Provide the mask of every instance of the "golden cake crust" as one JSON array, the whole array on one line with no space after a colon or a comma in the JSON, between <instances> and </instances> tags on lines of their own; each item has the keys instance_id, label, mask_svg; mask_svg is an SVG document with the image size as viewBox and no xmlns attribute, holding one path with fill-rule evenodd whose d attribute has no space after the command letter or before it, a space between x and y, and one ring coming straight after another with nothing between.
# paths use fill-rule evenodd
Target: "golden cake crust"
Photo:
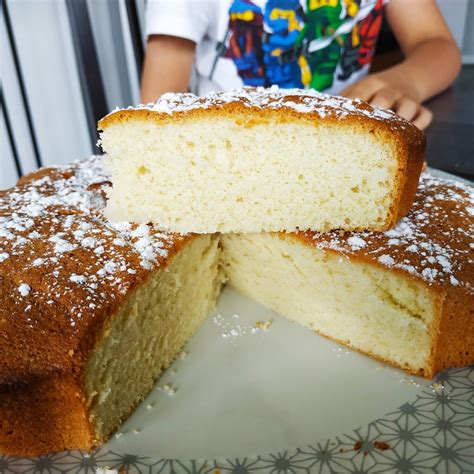
<instances>
[{"instance_id":1,"label":"golden cake crust","mask_svg":"<svg viewBox=\"0 0 474 474\"><path fill-rule=\"evenodd\" d=\"M82 390L82 368L95 343L124 300L158 267L165 267L174 254L193 237L161 233L150 226L125 223L111 224L102 215L101 210L105 204L103 188L109 184L101 164L102 158L97 157L71 166L42 169L21 179L16 187L0 192L0 453L28 455L79 447L90 448L97 443L90 428ZM56 416L47 416L48 411Z\"/></svg>"},{"instance_id":2,"label":"golden cake crust","mask_svg":"<svg viewBox=\"0 0 474 474\"><path fill-rule=\"evenodd\" d=\"M310 246L344 255L355 261L390 269L406 278L426 285L438 300L437 319L433 325L434 331L432 337L435 342L429 364L429 370L414 374L431 378L442 369L454 366L458 367L474 364L474 269L472 237L474 233L474 192L472 187L455 182L437 178L427 173L422 176L415 202L409 214L399 222L396 227L383 233L371 232L346 233L337 231L326 233L312 232L281 234L286 237L291 236Z\"/></svg>"},{"instance_id":3,"label":"golden cake crust","mask_svg":"<svg viewBox=\"0 0 474 474\"><path fill-rule=\"evenodd\" d=\"M82 394L82 390L75 376L66 375L60 372L55 372L46 377L30 378L27 383L20 382L10 385L0 386L0 452L13 455L31 456L56 451L61 451L68 448L88 450L97 443L92 432Z\"/></svg>"},{"instance_id":4,"label":"golden cake crust","mask_svg":"<svg viewBox=\"0 0 474 474\"><path fill-rule=\"evenodd\" d=\"M251 127L258 124L291 122L308 123L314 126L333 126L346 127L350 133L356 131L373 135L378 140L389 143L395 143L396 156L398 165L393 205L386 221L381 223L377 230L385 230L394 226L398 220L408 212L413 202L423 164L426 141L424 134L417 127L391 111L374 107L363 101L331 96L311 90L285 89L244 88L237 90L212 94L202 97L191 94L165 94L155 103L115 111L103 118L98 124L99 130L103 130L115 124L124 123L131 120L152 121L161 125L187 120L198 120L211 117L216 119L229 118L246 127Z\"/></svg>"}]
</instances>

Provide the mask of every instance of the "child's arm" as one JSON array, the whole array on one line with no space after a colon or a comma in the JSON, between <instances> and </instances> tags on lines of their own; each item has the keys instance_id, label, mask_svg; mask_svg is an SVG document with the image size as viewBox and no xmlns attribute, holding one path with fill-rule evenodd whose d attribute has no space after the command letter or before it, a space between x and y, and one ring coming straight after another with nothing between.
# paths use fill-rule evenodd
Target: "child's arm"
<instances>
[{"instance_id":1,"label":"child's arm","mask_svg":"<svg viewBox=\"0 0 474 474\"><path fill-rule=\"evenodd\" d=\"M460 69L460 53L434 0L391 0L386 8L387 19L393 32L396 37L405 56L405 61L387 70L370 75L343 91L342 95L350 97L358 97L378 106L391 109L409 120L422 129L428 126L432 118L431 112L419 104L425 100L447 88L455 79Z\"/></svg>"},{"instance_id":2,"label":"child's arm","mask_svg":"<svg viewBox=\"0 0 474 474\"><path fill-rule=\"evenodd\" d=\"M163 35L151 35L148 39L147 49L144 63L141 87L141 99L142 103L154 102L159 96L166 92L186 92L188 89L195 53L196 44L192 41L182 38Z\"/></svg>"}]
</instances>

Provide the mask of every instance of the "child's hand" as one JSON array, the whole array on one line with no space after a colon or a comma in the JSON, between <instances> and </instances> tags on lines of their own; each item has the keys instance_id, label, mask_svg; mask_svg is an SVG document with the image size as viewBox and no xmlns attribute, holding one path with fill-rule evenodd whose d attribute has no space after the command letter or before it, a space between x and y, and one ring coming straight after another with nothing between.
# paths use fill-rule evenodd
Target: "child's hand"
<instances>
[{"instance_id":1,"label":"child's hand","mask_svg":"<svg viewBox=\"0 0 474 474\"><path fill-rule=\"evenodd\" d=\"M423 101L435 95L451 85L460 70L461 56L454 40L438 8L435 0L391 0L386 7L386 17L405 57L403 61L389 69L370 75L344 90L341 94L352 98L358 97L374 105L391 109L412 122L421 129L425 129L432 120L432 113L421 105Z\"/></svg>"},{"instance_id":2,"label":"child's hand","mask_svg":"<svg viewBox=\"0 0 474 474\"><path fill-rule=\"evenodd\" d=\"M421 105L419 101L415 99L406 92L402 84L397 84L396 78L388 78L384 77L384 73L370 75L345 89L340 95L352 98L359 98L366 101L372 105L392 110L408 120L422 130L428 127L432 120L432 113L426 108Z\"/></svg>"}]
</instances>

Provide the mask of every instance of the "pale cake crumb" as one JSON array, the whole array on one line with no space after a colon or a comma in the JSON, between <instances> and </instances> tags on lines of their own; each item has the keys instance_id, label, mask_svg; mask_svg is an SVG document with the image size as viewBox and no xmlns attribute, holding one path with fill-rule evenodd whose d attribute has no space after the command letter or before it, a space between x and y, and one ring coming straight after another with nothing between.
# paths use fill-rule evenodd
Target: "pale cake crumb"
<instances>
[{"instance_id":1,"label":"pale cake crumb","mask_svg":"<svg viewBox=\"0 0 474 474\"><path fill-rule=\"evenodd\" d=\"M120 472L116 469L110 469L107 467L95 467L94 470L95 474L117 474Z\"/></svg>"},{"instance_id":2,"label":"pale cake crumb","mask_svg":"<svg viewBox=\"0 0 474 474\"><path fill-rule=\"evenodd\" d=\"M386 229L394 222L401 198L412 199L400 184L400 171L410 164L410 180L416 180L421 169L424 137L416 127L395 114L358 101L324 95L308 90L260 88L221 92L201 97L188 94L165 94L153 105L115 111L100 122L102 148L108 155L108 165L112 173L114 185L106 191L109 197L105 214L112 219L153 222L163 229L179 233L252 232L345 229ZM355 237L355 248L364 245L360 237ZM200 108L199 120L190 112ZM174 112L180 115L180 120L169 119ZM266 121L260 121L264 111Z\"/></svg>"},{"instance_id":3,"label":"pale cake crumb","mask_svg":"<svg viewBox=\"0 0 474 474\"><path fill-rule=\"evenodd\" d=\"M259 329L267 331L271 326L273 322L274 321L270 319L266 321L264 321L258 320L255 325L256 328Z\"/></svg>"},{"instance_id":4,"label":"pale cake crumb","mask_svg":"<svg viewBox=\"0 0 474 474\"><path fill-rule=\"evenodd\" d=\"M432 387L432 391L435 393L440 394L444 391L445 388L443 384L438 382L434 382L436 383L433 383L431 387Z\"/></svg>"}]
</instances>

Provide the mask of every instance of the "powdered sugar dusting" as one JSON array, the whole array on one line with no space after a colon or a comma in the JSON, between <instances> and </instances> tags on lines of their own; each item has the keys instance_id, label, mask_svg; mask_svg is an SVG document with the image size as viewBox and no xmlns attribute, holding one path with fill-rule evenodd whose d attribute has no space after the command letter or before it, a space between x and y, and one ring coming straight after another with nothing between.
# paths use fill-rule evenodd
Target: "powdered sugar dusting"
<instances>
[{"instance_id":1,"label":"powdered sugar dusting","mask_svg":"<svg viewBox=\"0 0 474 474\"><path fill-rule=\"evenodd\" d=\"M293 88L281 89L276 86L268 88L259 87L255 88L248 87L222 92L214 92L202 97L189 93L167 93L161 96L156 102L135 107L131 107L127 109L147 109L159 113L170 114L190 111L196 109L207 109L213 107L220 107L237 102L249 108L270 109L286 108L294 110L299 113L316 113L322 118L329 116L343 119L348 116L363 116L383 121L391 121L401 128L414 127L391 111L372 106L358 99L350 99L338 96L332 96L318 92L313 89L297 89ZM113 114L120 110L116 109Z\"/></svg>"},{"instance_id":2,"label":"powdered sugar dusting","mask_svg":"<svg viewBox=\"0 0 474 474\"><path fill-rule=\"evenodd\" d=\"M29 285L25 283L21 283L18 288L18 290L21 296L24 297L28 295L29 294L31 289Z\"/></svg>"},{"instance_id":3,"label":"powdered sugar dusting","mask_svg":"<svg viewBox=\"0 0 474 474\"><path fill-rule=\"evenodd\" d=\"M469 211L474 202L474 192L472 187L448 180L441 179L426 173L422 175L416 200L410 213L398 223L396 227L383 233L365 232L342 233L335 231L324 234L316 232L305 233L317 247L331 249L347 254L360 255L387 267L396 268L425 280L430 284L462 285L472 292L474 271L472 245L474 234L474 220Z\"/></svg>"},{"instance_id":4,"label":"powdered sugar dusting","mask_svg":"<svg viewBox=\"0 0 474 474\"><path fill-rule=\"evenodd\" d=\"M72 274L69 279L71 281L79 284L84 283L87 281L87 277L83 275L80 275Z\"/></svg>"},{"instance_id":5,"label":"powdered sugar dusting","mask_svg":"<svg viewBox=\"0 0 474 474\"><path fill-rule=\"evenodd\" d=\"M0 192L0 272L4 281L16 286L16 291L5 290L20 302L24 299L32 305L45 304L53 310L60 305L59 314L68 320L72 328L78 328L78 322L84 320L85 316L93 317L97 312L124 297L132 286L158 265L166 263L170 251L187 237L162 232L147 224L111 223L101 214L105 204L105 187L109 185L108 177L103 168L101 157L93 157L88 160L67 166L44 169L22 180L17 187ZM35 322L31 316L27 327L35 327ZM31 294L35 290L35 301L31 300ZM35 317L41 317L41 311L37 311ZM15 265L8 265L14 259Z\"/></svg>"},{"instance_id":6,"label":"powdered sugar dusting","mask_svg":"<svg viewBox=\"0 0 474 474\"><path fill-rule=\"evenodd\" d=\"M360 237L356 235L352 235L354 236L350 236L347 240L347 243L350 245L353 250L364 248L366 246L366 242Z\"/></svg>"},{"instance_id":7,"label":"powdered sugar dusting","mask_svg":"<svg viewBox=\"0 0 474 474\"><path fill-rule=\"evenodd\" d=\"M379 256L378 259L379 262L386 266L392 266L395 264L395 260L389 255L384 254L384 255Z\"/></svg>"}]
</instances>

